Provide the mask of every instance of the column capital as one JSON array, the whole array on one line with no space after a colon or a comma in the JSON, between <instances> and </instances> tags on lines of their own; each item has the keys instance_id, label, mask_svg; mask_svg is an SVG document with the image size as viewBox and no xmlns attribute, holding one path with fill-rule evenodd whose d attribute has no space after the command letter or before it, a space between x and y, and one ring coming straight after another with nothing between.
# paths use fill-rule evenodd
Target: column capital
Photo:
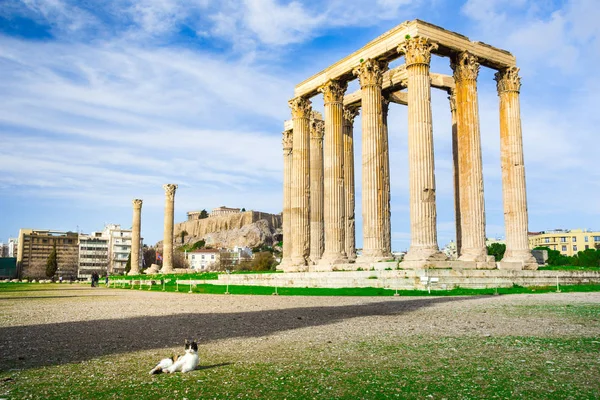
<instances>
[{"instance_id":1,"label":"column capital","mask_svg":"<svg viewBox=\"0 0 600 400\"><path fill-rule=\"evenodd\" d=\"M142 207L143 200L141 199L133 199L132 202L134 209L141 209Z\"/></svg>"},{"instance_id":2,"label":"column capital","mask_svg":"<svg viewBox=\"0 0 600 400\"><path fill-rule=\"evenodd\" d=\"M322 140L324 136L325 124L326 123L322 120L318 119L312 119L310 122L310 137L313 139L317 139Z\"/></svg>"},{"instance_id":3,"label":"column capital","mask_svg":"<svg viewBox=\"0 0 600 400\"><path fill-rule=\"evenodd\" d=\"M353 125L355 117L359 114L359 107L350 107L344 106L343 110L343 114L344 122L348 124Z\"/></svg>"},{"instance_id":4,"label":"column capital","mask_svg":"<svg viewBox=\"0 0 600 400\"><path fill-rule=\"evenodd\" d=\"M346 81L330 80L318 88L319 92L323 93L324 101L325 104L332 103L342 103L344 95L346 91L348 84Z\"/></svg>"},{"instance_id":5,"label":"column capital","mask_svg":"<svg viewBox=\"0 0 600 400\"><path fill-rule=\"evenodd\" d=\"M310 118L311 114L311 101L302 97L297 97L290 100L288 103L291 109L293 118Z\"/></svg>"},{"instance_id":6,"label":"column capital","mask_svg":"<svg viewBox=\"0 0 600 400\"><path fill-rule=\"evenodd\" d=\"M174 200L175 193L178 186L177 184L166 184L162 186L168 199L170 200Z\"/></svg>"},{"instance_id":7,"label":"column capital","mask_svg":"<svg viewBox=\"0 0 600 400\"><path fill-rule=\"evenodd\" d=\"M454 71L453 76L456 82L462 82L466 80L477 80L478 75L480 67L477 57L467 51L459 53L451 59L451 67Z\"/></svg>"},{"instance_id":8,"label":"column capital","mask_svg":"<svg viewBox=\"0 0 600 400\"><path fill-rule=\"evenodd\" d=\"M448 100L449 98L451 112L456 112L457 108L456 103L456 95L453 89L447 92L449 93Z\"/></svg>"},{"instance_id":9,"label":"column capital","mask_svg":"<svg viewBox=\"0 0 600 400\"><path fill-rule=\"evenodd\" d=\"M288 130L282 132L283 137L282 140L283 149L285 153L286 153L291 151L293 147L293 130Z\"/></svg>"},{"instance_id":10,"label":"column capital","mask_svg":"<svg viewBox=\"0 0 600 400\"><path fill-rule=\"evenodd\" d=\"M498 94L509 91L516 92L520 92L521 83L521 79L519 75L520 68L514 67L509 67L499 71L495 74L495 78L497 85Z\"/></svg>"},{"instance_id":11,"label":"column capital","mask_svg":"<svg viewBox=\"0 0 600 400\"><path fill-rule=\"evenodd\" d=\"M377 86L381 87L383 82L383 73L388 70L388 62L386 61L371 59L367 59L352 71L354 75L358 77L360 84L361 88L367 86Z\"/></svg>"},{"instance_id":12,"label":"column capital","mask_svg":"<svg viewBox=\"0 0 600 400\"><path fill-rule=\"evenodd\" d=\"M407 68L408 68L414 65L422 64L429 65L431 58L431 50L438 50L438 45L430 42L428 38L416 37L412 38L407 35L407 39L397 47L397 51L405 56L405 61Z\"/></svg>"}]
</instances>

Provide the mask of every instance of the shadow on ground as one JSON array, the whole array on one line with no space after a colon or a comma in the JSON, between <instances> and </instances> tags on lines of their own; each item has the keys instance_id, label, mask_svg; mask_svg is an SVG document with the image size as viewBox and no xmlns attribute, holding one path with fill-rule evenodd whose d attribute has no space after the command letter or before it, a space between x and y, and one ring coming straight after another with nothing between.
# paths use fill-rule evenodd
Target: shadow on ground
<instances>
[{"instance_id":1,"label":"shadow on ground","mask_svg":"<svg viewBox=\"0 0 600 400\"><path fill-rule=\"evenodd\" d=\"M231 338L263 337L274 333L302 328L331 324L344 320L362 317L400 315L440 303L465 300L464 296L463 297L420 298L398 301L394 299L379 302L356 305L294 308L232 313L196 313L155 316L144 316L129 318L43 324L0 328L0 371L11 369L23 369L83 361L101 356L182 345L183 338L198 338L201 345L212 341Z\"/></svg>"}]
</instances>

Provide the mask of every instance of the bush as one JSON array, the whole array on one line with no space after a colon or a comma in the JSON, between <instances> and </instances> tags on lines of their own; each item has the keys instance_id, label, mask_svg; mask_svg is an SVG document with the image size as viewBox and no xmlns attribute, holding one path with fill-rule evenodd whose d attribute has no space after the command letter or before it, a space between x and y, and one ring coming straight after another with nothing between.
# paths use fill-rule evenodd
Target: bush
<instances>
[{"instance_id":1,"label":"bush","mask_svg":"<svg viewBox=\"0 0 600 400\"><path fill-rule=\"evenodd\" d=\"M487 254L495 257L495 261L499 261L502 260L506 250L506 245L501 243L493 243L488 246L487 247Z\"/></svg>"}]
</instances>

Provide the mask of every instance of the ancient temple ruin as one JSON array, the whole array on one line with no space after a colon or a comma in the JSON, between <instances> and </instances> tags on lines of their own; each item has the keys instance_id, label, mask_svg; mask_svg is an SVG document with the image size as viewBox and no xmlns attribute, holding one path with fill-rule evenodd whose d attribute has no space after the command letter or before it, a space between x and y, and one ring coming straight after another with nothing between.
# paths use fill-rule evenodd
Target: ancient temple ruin
<instances>
[{"instance_id":1,"label":"ancient temple ruin","mask_svg":"<svg viewBox=\"0 0 600 400\"><path fill-rule=\"evenodd\" d=\"M389 102L406 105L408 109L408 147L410 202L411 242L401 268L537 269L537 264L531 254L527 237L528 222L519 96L520 79L515 57L508 52L419 20L406 22L387 32L353 53L296 86L294 96L289 102L293 120L286 122L283 135L284 173L284 201L283 214L284 250L280 269L287 271L324 271L365 267L391 259L390 180L387 116ZM506 252L503 260L497 264L486 252L483 180L477 82L480 66L494 69L499 99L502 183L505 222ZM448 92L452 119L456 229L459 257L457 261L448 261L438 248L431 97L431 87ZM356 257L354 219L355 209L353 123L358 112L362 112L362 187L363 251ZM454 76L430 72L431 54L448 57ZM324 117L312 110L310 98L323 94ZM361 89L354 93L346 93L348 82L357 78ZM389 62L404 56L404 65L388 69Z\"/></svg>"}]
</instances>

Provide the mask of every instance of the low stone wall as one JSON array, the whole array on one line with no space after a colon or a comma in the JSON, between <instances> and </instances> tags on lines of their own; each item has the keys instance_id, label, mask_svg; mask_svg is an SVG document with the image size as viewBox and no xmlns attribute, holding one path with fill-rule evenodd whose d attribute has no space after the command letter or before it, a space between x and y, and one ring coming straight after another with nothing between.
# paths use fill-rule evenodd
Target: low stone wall
<instances>
[{"instance_id":1,"label":"low stone wall","mask_svg":"<svg viewBox=\"0 0 600 400\"><path fill-rule=\"evenodd\" d=\"M369 287L406 290L427 290L428 286L432 289L450 290L457 287L478 289L487 288L519 286L555 286L558 280L559 285L568 285L600 283L600 272L590 271L542 271L520 270L474 270L430 269L428 270L390 270L327 272L305 272L283 273L219 275L219 280L197 280L195 284L240 285L257 286L327 288L350 288Z\"/></svg>"}]
</instances>

